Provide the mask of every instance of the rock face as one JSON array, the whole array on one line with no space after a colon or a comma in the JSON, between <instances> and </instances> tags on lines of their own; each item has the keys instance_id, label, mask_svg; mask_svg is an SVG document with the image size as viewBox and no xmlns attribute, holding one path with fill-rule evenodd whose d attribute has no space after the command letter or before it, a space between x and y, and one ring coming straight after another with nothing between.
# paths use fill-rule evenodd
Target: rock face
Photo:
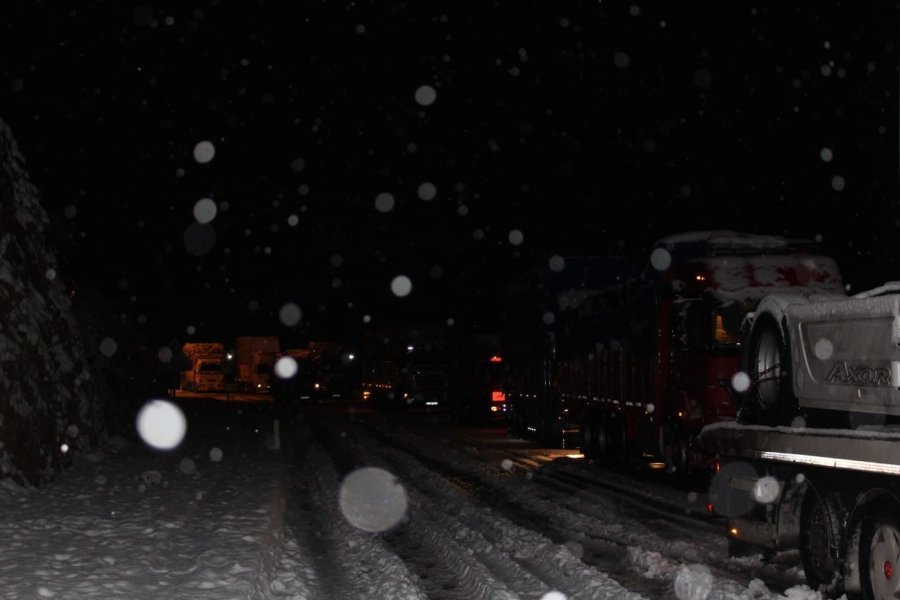
<instances>
[{"instance_id":1,"label":"rock face","mask_svg":"<svg viewBox=\"0 0 900 600\"><path fill-rule=\"evenodd\" d=\"M50 481L58 471L66 466L72 453L92 449L103 435L103 417L69 302L48 237L48 217L41 205L36 188L30 183L23 158L7 125L0 119L0 477L14 477L22 483L38 486Z\"/></svg>"}]
</instances>

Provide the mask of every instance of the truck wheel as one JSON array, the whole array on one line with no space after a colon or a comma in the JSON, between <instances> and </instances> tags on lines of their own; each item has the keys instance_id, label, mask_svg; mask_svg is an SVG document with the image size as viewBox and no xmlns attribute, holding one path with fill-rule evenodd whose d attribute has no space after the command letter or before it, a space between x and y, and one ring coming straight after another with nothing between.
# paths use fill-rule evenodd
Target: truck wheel
<instances>
[{"instance_id":1,"label":"truck wheel","mask_svg":"<svg viewBox=\"0 0 900 600\"><path fill-rule=\"evenodd\" d=\"M665 463L667 472L686 476L690 474L690 466L688 458L688 449L684 434L679 427L673 424L665 424L660 426L659 431L659 435L660 439L659 443L661 456Z\"/></svg>"},{"instance_id":2,"label":"truck wheel","mask_svg":"<svg viewBox=\"0 0 900 600\"><path fill-rule=\"evenodd\" d=\"M599 462L604 464L609 463L611 459L610 452L610 433L614 424L609 414L599 413L595 413L593 417L594 435L593 439L595 452L595 459Z\"/></svg>"},{"instance_id":3,"label":"truck wheel","mask_svg":"<svg viewBox=\"0 0 900 600\"><path fill-rule=\"evenodd\" d=\"M522 413L522 409L520 405L514 405L512 417L508 428L511 435L518 438L524 438L525 427L524 426L524 419Z\"/></svg>"},{"instance_id":4,"label":"truck wheel","mask_svg":"<svg viewBox=\"0 0 900 600\"><path fill-rule=\"evenodd\" d=\"M603 421L604 438L602 452L603 458L608 462L613 463L620 462L626 459L627 455L627 444L625 426L624 420L616 415L611 416L609 414Z\"/></svg>"},{"instance_id":5,"label":"truck wheel","mask_svg":"<svg viewBox=\"0 0 900 600\"><path fill-rule=\"evenodd\" d=\"M814 488L807 488L801 513L800 542L800 557L809 588L837 598L843 591L843 562L838 556L841 533L840 505L832 496L822 497Z\"/></svg>"},{"instance_id":6,"label":"truck wheel","mask_svg":"<svg viewBox=\"0 0 900 600\"><path fill-rule=\"evenodd\" d=\"M751 386L741 400L738 413L741 421L752 424L777 425L788 425L796 415L798 404L794 397L791 382L791 368L789 348L780 328L773 317L767 314L762 314L753 328L745 362L745 367L751 380Z\"/></svg>"},{"instance_id":7,"label":"truck wheel","mask_svg":"<svg viewBox=\"0 0 900 600\"><path fill-rule=\"evenodd\" d=\"M581 447L581 451L587 459L592 459L597 457L598 451L598 418L595 411L589 411L585 414L581 429L582 433Z\"/></svg>"},{"instance_id":8,"label":"truck wheel","mask_svg":"<svg viewBox=\"0 0 900 600\"><path fill-rule=\"evenodd\" d=\"M859 558L859 570L863 597L867 600L883 600L896 598L900 591L900 522L896 515L896 510L891 511L884 508L877 511L863 523L860 541Z\"/></svg>"}]
</instances>

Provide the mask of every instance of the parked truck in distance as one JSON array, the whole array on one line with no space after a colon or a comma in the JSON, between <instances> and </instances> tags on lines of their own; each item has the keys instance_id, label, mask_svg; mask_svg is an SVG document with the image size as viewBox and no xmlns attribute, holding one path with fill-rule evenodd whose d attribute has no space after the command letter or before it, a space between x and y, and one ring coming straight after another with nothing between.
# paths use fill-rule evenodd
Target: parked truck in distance
<instances>
[{"instance_id":1,"label":"parked truck in distance","mask_svg":"<svg viewBox=\"0 0 900 600\"><path fill-rule=\"evenodd\" d=\"M448 340L446 328L437 327L400 327L365 331L361 346L361 391L363 400L370 401L380 409L402 411L445 411L449 409L449 383Z\"/></svg>"},{"instance_id":2,"label":"parked truck in distance","mask_svg":"<svg viewBox=\"0 0 900 600\"><path fill-rule=\"evenodd\" d=\"M277 359L288 357L294 360L290 375L276 373L276 377L272 380L270 393L276 402L318 403L336 401L350 401L359 398L359 376L356 355L349 343L336 340L311 340L303 348L289 348L279 353Z\"/></svg>"},{"instance_id":3,"label":"parked truck in distance","mask_svg":"<svg viewBox=\"0 0 900 600\"><path fill-rule=\"evenodd\" d=\"M180 389L186 391L222 391L225 387L225 365L226 355L224 345L218 342L188 342L183 345L182 352L190 360L191 368L181 372Z\"/></svg>"},{"instance_id":4,"label":"parked truck in distance","mask_svg":"<svg viewBox=\"0 0 900 600\"><path fill-rule=\"evenodd\" d=\"M280 350L280 344L278 336L240 336L235 339L235 347L234 358L236 362L235 377L236 388L240 391L259 393L266 393L270 392L270 386L274 365Z\"/></svg>"}]
</instances>

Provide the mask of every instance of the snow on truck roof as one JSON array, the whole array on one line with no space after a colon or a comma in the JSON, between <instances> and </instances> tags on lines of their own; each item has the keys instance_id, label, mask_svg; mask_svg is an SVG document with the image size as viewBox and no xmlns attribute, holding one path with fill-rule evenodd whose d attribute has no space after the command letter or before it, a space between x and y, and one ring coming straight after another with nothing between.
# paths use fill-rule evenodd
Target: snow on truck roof
<instances>
[{"instance_id":1,"label":"snow on truck roof","mask_svg":"<svg viewBox=\"0 0 900 600\"><path fill-rule=\"evenodd\" d=\"M797 243L811 244L811 240L793 239L778 235L763 235L746 233L729 230L709 230L707 231L693 231L676 234L659 239L654 243L654 247L691 243L698 244L703 244L710 248L733 249L748 249L764 251L771 251L784 250Z\"/></svg>"},{"instance_id":2,"label":"snow on truck roof","mask_svg":"<svg viewBox=\"0 0 900 600\"><path fill-rule=\"evenodd\" d=\"M758 299L766 295L780 291L792 291L798 288L812 292L825 292L843 294L844 290L840 272L834 260L828 257L816 255L770 255L727 257L723 256L707 258L702 261L710 276L710 288L721 297L731 299Z\"/></svg>"},{"instance_id":3,"label":"snow on truck roof","mask_svg":"<svg viewBox=\"0 0 900 600\"><path fill-rule=\"evenodd\" d=\"M811 252L815 252L816 244L812 240L774 235L764 235L747 233L730 230L703 230L676 234L659 239L653 245L654 253L664 249L670 256L673 263L701 256L732 255L757 255Z\"/></svg>"},{"instance_id":4,"label":"snow on truck roof","mask_svg":"<svg viewBox=\"0 0 900 600\"><path fill-rule=\"evenodd\" d=\"M661 270L661 276L675 284L680 281L685 285L699 285L720 298L757 300L766 295L780 291L794 291L798 289L811 292L843 293L842 278L836 262L830 257L813 254L816 245L810 240L773 235L759 235L726 230L689 231L662 238L654 244L655 252L665 254L664 261L652 256L647 268Z\"/></svg>"}]
</instances>

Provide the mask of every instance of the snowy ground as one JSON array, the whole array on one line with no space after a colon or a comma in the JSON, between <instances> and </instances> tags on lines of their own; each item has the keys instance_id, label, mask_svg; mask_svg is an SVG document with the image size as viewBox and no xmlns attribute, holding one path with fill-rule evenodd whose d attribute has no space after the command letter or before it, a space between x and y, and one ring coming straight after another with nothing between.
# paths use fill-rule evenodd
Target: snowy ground
<instances>
[{"instance_id":1,"label":"snowy ground","mask_svg":"<svg viewBox=\"0 0 900 600\"><path fill-rule=\"evenodd\" d=\"M791 563L764 565L756 559L727 559L721 528L684 510L696 499L669 487L643 481L640 495L626 476L603 472L514 441L493 440L378 413L325 414L297 417L278 416L280 436L274 437L272 406L234 404L188 411L188 437L174 452L154 451L137 442L114 444L95 454L76 458L76 466L44 490L21 489L7 482L0 492L0 533L4 540L0 562L2 599L310 599L591 599L814 599L820 596L802 585L802 574Z\"/></svg>"}]
</instances>

